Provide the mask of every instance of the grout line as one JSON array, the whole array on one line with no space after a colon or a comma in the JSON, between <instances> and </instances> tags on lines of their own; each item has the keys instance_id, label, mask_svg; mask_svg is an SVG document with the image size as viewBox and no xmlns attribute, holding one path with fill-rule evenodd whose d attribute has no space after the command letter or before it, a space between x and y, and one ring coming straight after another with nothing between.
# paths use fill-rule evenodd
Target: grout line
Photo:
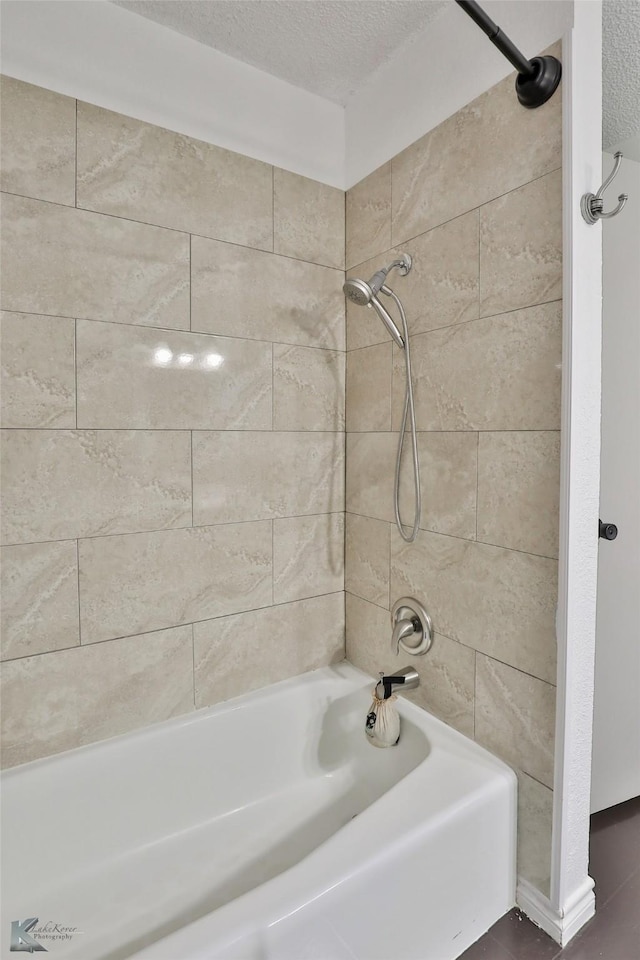
<instances>
[{"instance_id":1,"label":"grout line","mask_svg":"<svg viewBox=\"0 0 640 960\"><path fill-rule=\"evenodd\" d=\"M55 432L59 433L84 431L89 432L111 432L132 433L165 432L169 433L186 432L236 434L267 433L295 435L330 435L362 437L391 436L397 435L397 430L315 430L255 428L257 427L238 428L175 426L152 427L146 426L119 426L103 427L91 426L69 427L35 426L1 427L2 431L43 432ZM559 428L523 429L516 428L508 429L481 429L465 428L460 430L450 429L417 430L418 437L422 437L446 435L463 436L469 435L527 433L542 434L557 434L561 432Z\"/></svg>"},{"instance_id":2,"label":"grout line","mask_svg":"<svg viewBox=\"0 0 640 960\"><path fill-rule=\"evenodd\" d=\"M165 230L185 237L190 235L195 238L216 243L222 243L271 256L281 257L285 259L307 264L342 275L346 272L343 268L331 266L327 264L273 251L262 247L251 246L222 238L206 236L198 233L180 229L144 220L137 220L132 218L84 207L74 207L70 205L17 193L9 191L0 191L3 194L20 198L36 203L43 203L66 210L76 209L99 217L107 217L114 220L123 221L153 228L159 230Z\"/></svg>"},{"instance_id":3,"label":"grout line","mask_svg":"<svg viewBox=\"0 0 640 960\"><path fill-rule=\"evenodd\" d=\"M75 102L75 154L74 177L74 208L78 208L78 101L76 97Z\"/></svg>"},{"instance_id":4,"label":"grout line","mask_svg":"<svg viewBox=\"0 0 640 960\"><path fill-rule=\"evenodd\" d=\"M194 470L193 463L194 465L193 452L193 431L189 431L190 439L190 466L191 488L191 527L194 528Z\"/></svg>"},{"instance_id":5,"label":"grout line","mask_svg":"<svg viewBox=\"0 0 640 960\"><path fill-rule=\"evenodd\" d=\"M78 637L79 645L82 645L81 609L80 592L80 567L79 544L79 540L75 539L76 547L77 580L78 602Z\"/></svg>"},{"instance_id":6,"label":"grout line","mask_svg":"<svg viewBox=\"0 0 640 960\"><path fill-rule=\"evenodd\" d=\"M476 488L475 511L475 540L478 541L478 523L479 501L479 458L480 452L479 448L480 432L477 433L476 454Z\"/></svg>"},{"instance_id":7,"label":"grout line","mask_svg":"<svg viewBox=\"0 0 640 960\"><path fill-rule=\"evenodd\" d=\"M193 293L192 270L192 235L189 233L189 331L192 331L192 305Z\"/></svg>"},{"instance_id":8,"label":"grout line","mask_svg":"<svg viewBox=\"0 0 640 960\"><path fill-rule=\"evenodd\" d=\"M46 657L63 651L84 649L85 650L115 641L131 639L189 626L193 627L200 623L206 623L227 618L231 616L239 616L250 613L281 607L291 606L328 597L342 595L344 591L339 590L328 593L319 594L280 603L266 605L259 607L242 610L234 611L203 619L169 624L162 626L155 627L149 630L141 630L135 633L106 638L95 641L88 641L81 645L75 644L71 646L20 657L6 658L1 662L5 663L38 657Z\"/></svg>"},{"instance_id":9,"label":"grout line","mask_svg":"<svg viewBox=\"0 0 640 960\"><path fill-rule=\"evenodd\" d=\"M532 179L522 183L496 196L489 198L481 203L453 216L418 233L406 238L395 240L392 235L392 246L389 250L417 239L443 226L482 208L550 175L563 169L560 165Z\"/></svg>"},{"instance_id":10,"label":"grout line","mask_svg":"<svg viewBox=\"0 0 640 960\"><path fill-rule=\"evenodd\" d=\"M78 351L77 320L74 320L74 338L73 351L74 373L75 405L75 430L78 430L78 359L77 355ZM36 428L27 428L30 429L38 429Z\"/></svg>"},{"instance_id":11,"label":"grout line","mask_svg":"<svg viewBox=\"0 0 640 960\"><path fill-rule=\"evenodd\" d=\"M495 544L482 540L462 537L458 535L447 533L429 528L420 527L419 530L430 535L445 537L465 543L476 544L483 546L489 546L493 548L507 551L510 553L520 554L525 556L547 560L558 561L558 557L535 553L499 544ZM393 527L393 521L386 518L357 512L356 510L350 509L347 512L352 515L381 522L385 522L390 523Z\"/></svg>"},{"instance_id":12,"label":"grout line","mask_svg":"<svg viewBox=\"0 0 640 960\"><path fill-rule=\"evenodd\" d=\"M272 195L272 252L275 253L275 166L272 165L272 187L271 191Z\"/></svg>"},{"instance_id":13,"label":"grout line","mask_svg":"<svg viewBox=\"0 0 640 960\"><path fill-rule=\"evenodd\" d=\"M478 208L477 225L477 245L478 249L477 268L477 317L480 318L481 312L481 305L482 301L481 286L482 277L481 268L481 255L482 251L481 246L481 222L480 208Z\"/></svg>"},{"instance_id":14,"label":"grout line","mask_svg":"<svg viewBox=\"0 0 640 960\"><path fill-rule=\"evenodd\" d=\"M478 658L476 649L474 651L474 670L473 693L473 739L476 740L476 723L477 701L477 662Z\"/></svg>"},{"instance_id":15,"label":"grout line","mask_svg":"<svg viewBox=\"0 0 640 960\"><path fill-rule=\"evenodd\" d=\"M191 623L192 656L192 683L193 699L194 709L198 708L197 707L196 700L196 685L195 662L195 636L194 625L195 624Z\"/></svg>"},{"instance_id":16,"label":"grout line","mask_svg":"<svg viewBox=\"0 0 640 960\"><path fill-rule=\"evenodd\" d=\"M159 327L151 325L122 322L100 318L69 316L62 314L35 312L28 310L18 310L9 308L2 311L6 313L11 313L27 317L40 316L55 319L69 319L92 324L105 324L130 330L149 331L157 331L163 334L179 334L188 335L192 334L196 336L253 343L260 343L324 351L339 354L346 354L346 350L336 346L320 346L320 345L245 336L234 336L187 328L169 327Z\"/></svg>"},{"instance_id":17,"label":"grout line","mask_svg":"<svg viewBox=\"0 0 640 960\"><path fill-rule=\"evenodd\" d=\"M464 325L505 316L542 306L550 305L556 303L563 303L562 298L557 298L552 300L541 301L523 306L516 307L508 310L490 314L482 315L466 320L457 320L450 323L439 326L432 327L426 330L410 333L410 338L412 341L419 337L423 337L436 332L458 328ZM372 347L381 345L392 341L389 339L359 347L354 347L347 349L347 353L351 353L357 350L368 349ZM411 322L414 324L424 315L420 315Z\"/></svg>"},{"instance_id":18,"label":"grout line","mask_svg":"<svg viewBox=\"0 0 640 960\"><path fill-rule=\"evenodd\" d=\"M154 528L145 530L124 531L119 533L99 534L73 536L69 535L54 539L21 541L3 543L1 547L14 547L44 543L57 543L78 540L102 540L124 536L131 537L135 536L162 533L168 533L196 529L207 529L216 527L233 526L255 523L267 523L273 520L290 519L302 519L314 517L324 517L342 514L342 511L333 510L326 512L307 514L297 514L275 517L264 517L253 519L189 525L182 526Z\"/></svg>"},{"instance_id":19,"label":"grout line","mask_svg":"<svg viewBox=\"0 0 640 960\"><path fill-rule=\"evenodd\" d=\"M275 350L273 342L271 345L271 432L274 432L275 416Z\"/></svg>"},{"instance_id":20,"label":"grout line","mask_svg":"<svg viewBox=\"0 0 640 960\"><path fill-rule=\"evenodd\" d=\"M275 520L271 519L271 548L272 552L271 557L271 594L272 598L271 603L275 606L275 582L274 559L274 542L275 524Z\"/></svg>"}]
</instances>

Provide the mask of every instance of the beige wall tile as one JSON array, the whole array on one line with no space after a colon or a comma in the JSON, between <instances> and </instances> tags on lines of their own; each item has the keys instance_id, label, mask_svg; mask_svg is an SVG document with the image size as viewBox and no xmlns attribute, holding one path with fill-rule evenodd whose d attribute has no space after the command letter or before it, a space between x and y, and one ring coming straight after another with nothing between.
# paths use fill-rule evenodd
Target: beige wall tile
<instances>
[{"instance_id":1,"label":"beige wall tile","mask_svg":"<svg viewBox=\"0 0 640 960\"><path fill-rule=\"evenodd\" d=\"M78 207L89 209L264 249L272 249L272 169L270 165L198 140L88 104L78 102Z\"/></svg>"},{"instance_id":2,"label":"beige wall tile","mask_svg":"<svg viewBox=\"0 0 640 960\"><path fill-rule=\"evenodd\" d=\"M275 343L273 347L273 426L275 430L296 430L343 431L345 424L345 353L336 351L292 346Z\"/></svg>"},{"instance_id":3,"label":"beige wall tile","mask_svg":"<svg viewBox=\"0 0 640 960\"><path fill-rule=\"evenodd\" d=\"M189 328L189 237L175 232L39 201L4 195L3 200L3 309L181 329Z\"/></svg>"},{"instance_id":4,"label":"beige wall tile","mask_svg":"<svg viewBox=\"0 0 640 960\"><path fill-rule=\"evenodd\" d=\"M279 168L274 168L274 252L329 266L344 269L345 245L345 195L343 191Z\"/></svg>"},{"instance_id":5,"label":"beige wall tile","mask_svg":"<svg viewBox=\"0 0 640 960\"><path fill-rule=\"evenodd\" d=\"M420 685L417 689L406 694L408 698L435 715L468 737L474 737L474 694L475 672L475 651L446 637L435 634L431 648L426 655L411 658L411 664L417 671L420 677Z\"/></svg>"},{"instance_id":6,"label":"beige wall tile","mask_svg":"<svg viewBox=\"0 0 640 960\"><path fill-rule=\"evenodd\" d=\"M52 540L182 526L191 522L190 438L187 433L114 431L10 430L2 434L3 527L2 538L5 543Z\"/></svg>"},{"instance_id":7,"label":"beige wall tile","mask_svg":"<svg viewBox=\"0 0 640 960\"><path fill-rule=\"evenodd\" d=\"M74 358L75 332L73 320L25 314L3 313L1 318L2 356L1 390L2 396L2 427L76 427L75 395L75 363Z\"/></svg>"},{"instance_id":8,"label":"beige wall tile","mask_svg":"<svg viewBox=\"0 0 640 960\"><path fill-rule=\"evenodd\" d=\"M412 256L412 269L405 279L393 272L391 284L403 303L407 316L410 335L474 319L479 316L479 253L478 249L479 221L478 211L474 210L405 243L401 249Z\"/></svg>"},{"instance_id":9,"label":"beige wall tile","mask_svg":"<svg viewBox=\"0 0 640 960\"><path fill-rule=\"evenodd\" d=\"M475 739L510 764L519 768L549 787L553 786L554 729L555 721L555 687L478 653L476 665L476 694Z\"/></svg>"},{"instance_id":10,"label":"beige wall tile","mask_svg":"<svg viewBox=\"0 0 640 960\"><path fill-rule=\"evenodd\" d=\"M465 432L451 433L418 433L418 447L422 509L420 523L421 528L468 539L476 539L477 450L478 434ZM410 435L406 436L401 473L400 494L401 515L405 523L412 525L414 512L414 481L410 450ZM390 469L395 471L395 457Z\"/></svg>"},{"instance_id":11,"label":"beige wall tile","mask_svg":"<svg viewBox=\"0 0 640 960\"><path fill-rule=\"evenodd\" d=\"M138 327L88 321L77 321L78 423L81 427L157 429L270 429L272 421L272 347L265 343L173 331L149 330Z\"/></svg>"},{"instance_id":12,"label":"beige wall tile","mask_svg":"<svg viewBox=\"0 0 640 960\"><path fill-rule=\"evenodd\" d=\"M347 427L348 431L389 431L391 426L392 346L390 342L348 352L346 365Z\"/></svg>"},{"instance_id":13,"label":"beige wall tile","mask_svg":"<svg viewBox=\"0 0 640 960\"><path fill-rule=\"evenodd\" d=\"M477 470L477 436L473 433L431 433L418 435L422 502L420 527L475 539L475 513ZM347 512L394 522L394 482L398 440L398 433L369 433L347 434L347 451L346 501ZM400 496L401 515L404 523L413 524L413 476L410 452L410 438L407 434L401 471Z\"/></svg>"},{"instance_id":14,"label":"beige wall tile","mask_svg":"<svg viewBox=\"0 0 640 960\"><path fill-rule=\"evenodd\" d=\"M0 91L2 126L0 190L8 192L73 206L75 202L75 164L76 100L3 75L0 79Z\"/></svg>"},{"instance_id":15,"label":"beige wall tile","mask_svg":"<svg viewBox=\"0 0 640 960\"><path fill-rule=\"evenodd\" d=\"M560 424L561 352L562 303L551 303L437 330L411 338L417 425L419 430L558 430ZM403 361L402 352L394 348L394 397L393 418L394 430L399 426L404 396Z\"/></svg>"},{"instance_id":16,"label":"beige wall tile","mask_svg":"<svg viewBox=\"0 0 640 960\"><path fill-rule=\"evenodd\" d=\"M562 181L561 170L557 170L480 208L480 311L483 316L496 314L544 302L559 300L562 296Z\"/></svg>"},{"instance_id":17,"label":"beige wall tile","mask_svg":"<svg viewBox=\"0 0 640 960\"><path fill-rule=\"evenodd\" d=\"M2 713L3 765L10 766L53 754L125 732L193 710L192 636L190 626L139 636L134 636L112 642L25 658L4 664L2 674L3 709Z\"/></svg>"},{"instance_id":18,"label":"beige wall tile","mask_svg":"<svg viewBox=\"0 0 640 960\"><path fill-rule=\"evenodd\" d=\"M344 435L338 433L282 432L194 432L193 452L194 523L201 524L338 512L344 510Z\"/></svg>"},{"instance_id":19,"label":"beige wall tile","mask_svg":"<svg viewBox=\"0 0 640 960\"><path fill-rule=\"evenodd\" d=\"M153 630L268 605L272 602L272 523L262 522L196 528L84 540L79 543L81 624L82 643L86 643Z\"/></svg>"},{"instance_id":20,"label":"beige wall tile","mask_svg":"<svg viewBox=\"0 0 640 960\"><path fill-rule=\"evenodd\" d=\"M372 680L371 687L372 691L378 679L379 671L389 672L398 666L397 659L391 650L391 629L389 612L379 606L347 593L345 597L346 625L346 658L358 668L371 675Z\"/></svg>"},{"instance_id":21,"label":"beige wall tile","mask_svg":"<svg viewBox=\"0 0 640 960\"><path fill-rule=\"evenodd\" d=\"M394 245L402 242L558 168L561 164L562 125L561 114L562 97L558 93L546 104L535 110L526 110L519 105L513 91L513 73L396 156L392 162L392 241ZM559 43L551 49L559 56Z\"/></svg>"},{"instance_id":22,"label":"beige wall tile","mask_svg":"<svg viewBox=\"0 0 640 960\"><path fill-rule=\"evenodd\" d=\"M344 274L340 271L290 258L192 236L192 329L213 334L337 349L345 349L345 305L342 290Z\"/></svg>"},{"instance_id":23,"label":"beige wall tile","mask_svg":"<svg viewBox=\"0 0 640 960\"><path fill-rule=\"evenodd\" d=\"M349 267L375 256L391 247L391 163L387 162L346 192L346 266Z\"/></svg>"},{"instance_id":24,"label":"beige wall tile","mask_svg":"<svg viewBox=\"0 0 640 960\"><path fill-rule=\"evenodd\" d=\"M390 535L390 528L387 522L347 513L346 518L345 558L345 589L351 593L385 608L389 607Z\"/></svg>"},{"instance_id":25,"label":"beige wall tile","mask_svg":"<svg viewBox=\"0 0 640 960\"><path fill-rule=\"evenodd\" d=\"M346 506L347 512L389 521L394 520L393 493L397 437L396 433L351 433L346 436Z\"/></svg>"},{"instance_id":26,"label":"beige wall tile","mask_svg":"<svg viewBox=\"0 0 640 960\"><path fill-rule=\"evenodd\" d=\"M434 630L495 658L550 682L555 682L556 672L555 616L557 581L557 561L422 531L413 544L406 544L392 529L391 552L391 600L406 595L422 599L433 620Z\"/></svg>"},{"instance_id":27,"label":"beige wall tile","mask_svg":"<svg viewBox=\"0 0 640 960\"><path fill-rule=\"evenodd\" d=\"M18 658L76 645L80 642L79 634L77 547L75 540L50 543L29 544L1 548L2 578L2 602L1 627L2 659Z\"/></svg>"},{"instance_id":28,"label":"beige wall tile","mask_svg":"<svg viewBox=\"0 0 640 960\"><path fill-rule=\"evenodd\" d=\"M336 592L344 590L344 558L345 548L344 513L330 514L273 520L273 556L274 604L282 603Z\"/></svg>"},{"instance_id":29,"label":"beige wall tile","mask_svg":"<svg viewBox=\"0 0 640 960\"><path fill-rule=\"evenodd\" d=\"M560 432L523 431L519 432L481 433L479 439L478 485L478 540L549 557L558 557L560 476Z\"/></svg>"},{"instance_id":30,"label":"beige wall tile","mask_svg":"<svg viewBox=\"0 0 640 960\"><path fill-rule=\"evenodd\" d=\"M516 769L518 780L518 837L517 866L518 876L523 877L548 897L550 892L551 857L553 805L553 791L521 771Z\"/></svg>"},{"instance_id":31,"label":"beige wall tile","mask_svg":"<svg viewBox=\"0 0 640 960\"><path fill-rule=\"evenodd\" d=\"M246 692L344 659L344 605L342 592L194 624L194 639L196 706L202 707L232 698Z\"/></svg>"}]
</instances>

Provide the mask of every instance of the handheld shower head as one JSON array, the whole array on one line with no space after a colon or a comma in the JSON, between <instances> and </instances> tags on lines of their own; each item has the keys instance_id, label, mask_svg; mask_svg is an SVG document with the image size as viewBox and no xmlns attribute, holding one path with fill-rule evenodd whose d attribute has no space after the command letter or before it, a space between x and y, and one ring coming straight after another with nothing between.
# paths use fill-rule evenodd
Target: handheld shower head
<instances>
[{"instance_id":1,"label":"handheld shower head","mask_svg":"<svg viewBox=\"0 0 640 960\"><path fill-rule=\"evenodd\" d=\"M355 278L347 279L342 288L346 297L359 306L369 306L373 307L384 324L393 339L400 348L404 349L404 340L396 324L377 296L380 291L387 292L385 285L386 278L391 269L397 267L402 275L406 275L411 268L411 257L404 253L400 258L375 273L368 282Z\"/></svg>"}]
</instances>

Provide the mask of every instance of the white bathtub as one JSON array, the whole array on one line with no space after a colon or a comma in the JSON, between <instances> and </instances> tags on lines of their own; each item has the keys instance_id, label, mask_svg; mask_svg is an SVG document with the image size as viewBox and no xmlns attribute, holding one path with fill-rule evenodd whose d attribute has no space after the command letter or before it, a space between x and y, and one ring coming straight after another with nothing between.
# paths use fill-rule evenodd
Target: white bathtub
<instances>
[{"instance_id":1,"label":"white bathtub","mask_svg":"<svg viewBox=\"0 0 640 960\"><path fill-rule=\"evenodd\" d=\"M363 728L374 680L346 663L314 672L195 714L10 770L3 775L3 883L2 956L7 956L11 922L38 919L28 934L63 960L117 960L135 955L140 960L354 960L454 960L514 903L516 794L514 773L487 752L412 704L401 700L402 731L399 745L382 751L368 744Z\"/></svg>"}]
</instances>

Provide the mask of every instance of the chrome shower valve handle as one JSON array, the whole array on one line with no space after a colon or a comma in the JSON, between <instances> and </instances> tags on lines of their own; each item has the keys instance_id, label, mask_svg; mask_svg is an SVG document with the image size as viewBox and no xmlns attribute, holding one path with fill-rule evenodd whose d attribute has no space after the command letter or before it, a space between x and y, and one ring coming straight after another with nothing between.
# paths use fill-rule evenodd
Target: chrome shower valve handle
<instances>
[{"instance_id":1,"label":"chrome shower valve handle","mask_svg":"<svg viewBox=\"0 0 640 960\"><path fill-rule=\"evenodd\" d=\"M431 618L422 604L413 598L404 597L395 602L391 612L392 634L391 646L394 654L398 655L401 648L405 653L417 656L426 654L432 645L433 637L433 630Z\"/></svg>"}]
</instances>

